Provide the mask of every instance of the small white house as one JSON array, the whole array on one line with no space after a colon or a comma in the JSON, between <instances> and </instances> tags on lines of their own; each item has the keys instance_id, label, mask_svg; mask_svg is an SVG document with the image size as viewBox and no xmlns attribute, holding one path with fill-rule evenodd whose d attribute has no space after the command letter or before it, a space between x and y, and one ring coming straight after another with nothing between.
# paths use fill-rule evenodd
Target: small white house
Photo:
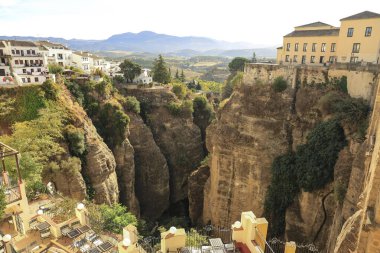
<instances>
[{"instance_id":1,"label":"small white house","mask_svg":"<svg viewBox=\"0 0 380 253\"><path fill-rule=\"evenodd\" d=\"M144 68L141 73L140 75L135 78L134 78L133 82L135 83L144 84L149 84L153 82L153 80L151 74L151 70L149 69Z\"/></svg>"}]
</instances>

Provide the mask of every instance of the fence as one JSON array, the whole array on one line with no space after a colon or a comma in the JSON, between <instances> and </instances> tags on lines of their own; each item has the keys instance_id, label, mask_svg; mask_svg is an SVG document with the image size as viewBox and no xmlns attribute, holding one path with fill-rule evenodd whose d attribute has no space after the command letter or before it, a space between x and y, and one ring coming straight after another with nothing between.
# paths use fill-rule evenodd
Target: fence
<instances>
[{"instance_id":1,"label":"fence","mask_svg":"<svg viewBox=\"0 0 380 253\"><path fill-rule=\"evenodd\" d=\"M276 238L272 238L266 242L267 245L265 249L265 253L283 253L285 250L285 242L282 241ZM316 247L315 245L311 244L297 244L296 247L296 253L320 253L320 252Z\"/></svg>"},{"instance_id":2,"label":"fence","mask_svg":"<svg viewBox=\"0 0 380 253\"><path fill-rule=\"evenodd\" d=\"M214 226L209 225L204 227L196 229L191 229L187 231L186 244L187 251L191 252L194 250L201 250L203 246L209 246L209 238L221 238L224 244L232 243L232 232L230 228L225 228ZM154 253L160 249L161 237L148 236L138 240L138 248L141 253Z\"/></svg>"}]
</instances>

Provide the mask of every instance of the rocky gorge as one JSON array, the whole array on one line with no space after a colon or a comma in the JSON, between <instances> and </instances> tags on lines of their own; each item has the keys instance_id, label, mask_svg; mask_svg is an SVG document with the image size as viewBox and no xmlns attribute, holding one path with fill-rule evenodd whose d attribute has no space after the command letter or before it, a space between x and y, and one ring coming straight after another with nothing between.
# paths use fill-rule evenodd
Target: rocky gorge
<instances>
[{"instance_id":1,"label":"rocky gorge","mask_svg":"<svg viewBox=\"0 0 380 253\"><path fill-rule=\"evenodd\" d=\"M288 81L287 87L280 91L276 90L270 81L264 83L259 80L252 80L246 72L241 82L235 86L232 95L217 108L216 117L212 122L197 119L190 111L175 112L170 106L174 104L185 104L170 89L124 88L108 91L92 88L81 103L73 87L60 82L59 103L64 105L72 125L83 133L86 149L79 157L81 162L78 169L70 171L53 169L41 175L44 182L53 182L61 194L80 200L91 196L96 203L123 203L134 215L154 222L164 216L186 215L190 218L192 225L211 224L227 228L239 218L242 211L252 210L256 215L266 217L271 224L281 227L282 233L275 236L303 243L313 243L326 252L332 252L337 247L336 238L340 236L345 223L354 217L360 209L357 204L362 197L366 176L366 156L370 142L361 131L363 127L352 123L347 115L356 117L362 102L337 89L333 82L321 84ZM268 193L273 186L276 158L292 153L298 159L301 146L309 145L310 137L321 124L329 122L335 118L344 136L344 145L340 146L327 181L310 190L298 185L300 174L283 175L284 189L296 188L296 194L289 196L290 200L280 217L268 211ZM110 139L109 133L100 130L112 118L100 123L102 110L111 104L119 117L119 111L127 115L128 124L121 134ZM70 158L75 156L69 153L71 142L60 136L60 144ZM139 102L139 110L131 109L125 100L132 97ZM349 104L351 110L343 115L341 109L331 106L338 103L344 105ZM11 126L1 128L1 133L10 133ZM5 92L6 96L13 97L14 93ZM331 138L325 134L319 138ZM91 106L96 102L96 111Z\"/></svg>"}]
</instances>

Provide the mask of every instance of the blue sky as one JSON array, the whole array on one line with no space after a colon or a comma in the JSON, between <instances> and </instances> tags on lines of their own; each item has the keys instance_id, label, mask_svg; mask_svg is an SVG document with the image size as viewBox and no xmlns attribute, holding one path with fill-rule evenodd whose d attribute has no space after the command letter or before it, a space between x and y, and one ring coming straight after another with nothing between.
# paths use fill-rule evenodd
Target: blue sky
<instances>
[{"instance_id":1,"label":"blue sky","mask_svg":"<svg viewBox=\"0 0 380 253\"><path fill-rule=\"evenodd\" d=\"M104 39L112 35L127 32L137 32L146 30L180 36L202 36L229 41L245 41L261 46L281 44L282 36L291 31L296 26L316 21L320 21L339 26L339 19L366 10L380 13L380 0L345 0L320 0L316 1L300 0L284 0L280 1L268 0L148 0L141 1L137 0L6 0L0 0L0 35L45 36L85 39Z\"/></svg>"}]
</instances>

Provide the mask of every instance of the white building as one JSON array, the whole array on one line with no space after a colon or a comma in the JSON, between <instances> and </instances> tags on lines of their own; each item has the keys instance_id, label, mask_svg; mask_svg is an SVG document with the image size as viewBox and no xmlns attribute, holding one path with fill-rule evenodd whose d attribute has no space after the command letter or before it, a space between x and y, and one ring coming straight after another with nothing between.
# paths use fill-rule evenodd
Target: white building
<instances>
[{"instance_id":1,"label":"white building","mask_svg":"<svg viewBox=\"0 0 380 253\"><path fill-rule=\"evenodd\" d=\"M61 66L71 66L72 58L72 50L71 50L63 45L62 44L54 43L47 41L39 41L35 43L40 46L40 50L44 55L47 59L48 64L57 64Z\"/></svg>"},{"instance_id":2,"label":"white building","mask_svg":"<svg viewBox=\"0 0 380 253\"><path fill-rule=\"evenodd\" d=\"M2 66L0 66L0 84L20 84L18 85L27 84L41 84L48 78L47 63L43 55L40 51L38 46L34 42L24 41L9 40L7 41L0 41L1 46L0 47L0 61Z\"/></svg>"},{"instance_id":3,"label":"white building","mask_svg":"<svg viewBox=\"0 0 380 253\"><path fill-rule=\"evenodd\" d=\"M78 52L73 52L72 57L72 65L77 67L88 73L90 73L91 70L93 66L93 61L91 57L92 53L91 55L89 52L76 51Z\"/></svg>"},{"instance_id":4,"label":"white building","mask_svg":"<svg viewBox=\"0 0 380 253\"><path fill-rule=\"evenodd\" d=\"M133 82L135 83L144 84L149 84L153 82L153 80L151 74L151 70L146 68L144 68L141 73L140 75L135 78L134 78Z\"/></svg>"}]
</instances>

